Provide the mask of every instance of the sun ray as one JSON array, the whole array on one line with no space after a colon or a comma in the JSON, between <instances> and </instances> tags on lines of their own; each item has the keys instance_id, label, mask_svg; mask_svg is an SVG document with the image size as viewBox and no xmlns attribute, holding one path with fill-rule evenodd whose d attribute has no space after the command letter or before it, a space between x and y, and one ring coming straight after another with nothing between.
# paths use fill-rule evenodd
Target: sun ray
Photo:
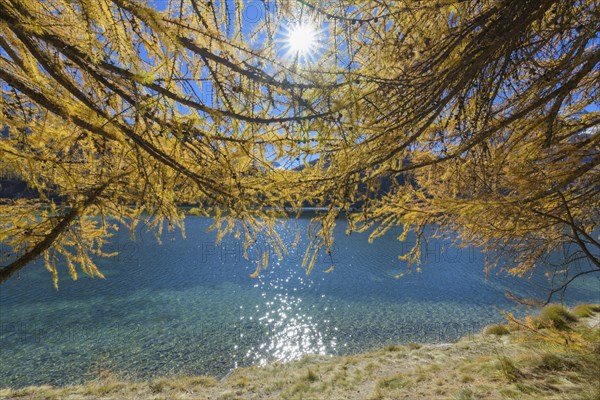
<instances>
[{"instance_id":1,"label":"sun ray","mask_svg":"<svg viewBox=\"0 0 600 400\"><path fill-rule=\"evenodd\" d=\"M319 31L314 23L307 21L300 21L292 24L285 28L285 31L282 40L286 58L304 62L313 60L321 46L321 36Z\"/></svg>"}]
</instances>

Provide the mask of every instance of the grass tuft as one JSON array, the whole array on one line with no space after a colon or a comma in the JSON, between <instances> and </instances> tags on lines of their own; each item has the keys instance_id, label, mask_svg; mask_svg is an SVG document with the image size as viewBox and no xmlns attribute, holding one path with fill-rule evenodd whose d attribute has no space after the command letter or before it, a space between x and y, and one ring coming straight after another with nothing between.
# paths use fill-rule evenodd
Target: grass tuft
<instances>
[{"instance_id":1,"label":"grass tuft","mask_svg":"<svg viewBox=\"0 0 600 400\"><path fill-rule=\"evenodd\" d=\"M540 312L539 321L543 327L553 327L559 330L570 330L570 324L577 321L578 319L575 315L570 312L563 306L559 304L550 304L543 308Z\"/></svg>"},{"instance_id":2,"label":"grass tuft","mask_svg":"<svg viewBox=\"0 0 600 400\"><path fill-rule=\"evenodd\" d=\"M571 310L572 314L579 318L583 318L590 317L594 314L600 312L600 304L580 304Z\"/></svg>"},{"instance_id":3,"label":"grass tuft","mask_svg":"<svg viewBox=\"0 0 600 400\"><path fill-rule=\"evenodd\" d=\"M471 400L475 399L473 390L470 388L466 387L464 388L463 388L458 392L454 398L456 400Z\"/></svg>"},{"instance_id":4,"label":"grass tuft","mask_svg":"<svg viewBox=\"0 0 600 400\"><path fill-rule=\"evenodd\" d=\"M386 346L385 350L389 352L394 352L402 350L402 347L397 345L390 345Z\"/></svg>"},{"instance_id":5,"label":"grass tuft","mask_svg":"<svg viewBox=\"0 0 600 400\"><path fill-rule=\"evenodd\" d=\"M579 366L577 362L571 359L566 356L553 353L544 353L541 358L537 368L541 370L548 371L556 371L577 370Z\"/></svg>"},{"instance_id":6,"label":"grass tuft","mask_svg":"<svg viewBox=\"0 0 600 400\"><path fill-rule=\"evenodd\" d=\"M522 375L520 370L516 367L513 361L508 357L504 356L500 356L498 360L498 367L502 374L507 380L511 382L517 382Z\"/></svg>"},{"instance_id":7,"label":"grass tuft","mask_svg":"<svg viewBox=\"0 0 600 400\"><path fill-rule=\"evenodd\" d=\"M319 376L313 370L309 369L305 377L305 380L309 382L315 382L319 380Z\"/></svg>"},{"instance_id":8,"label":"grass tuft","mask_svg":"<svg viewBox=\"0 0 600 400\"><path fill-rule=\"evenodd\" d=\"M153 381L149 383L149 388L151 392L155 394L163 392L167 387L167 383L164 378L163 380L162 378Z\"/></svg>"},{"instance_id":9,"label":"grass tuft","mask_svg":"<svg viewBox=\"0 0 600 400\"><path fill-rule=\"evenodd\" d=\"M378 388L393 389L397 389L404 388L408 386L410 382L402 375L398 374L390 377L379 380L377 384Z\"/></svg>"},{"instance_id":10,"label":"grass tuft","mask_svg":"<svg viewBox=\"0 0 600 400\"><path fill-rule=\"evenodd\" d=\"M416 350L421 348L422 346L422 345L412 342L410 342L405 345L411 350Z\"/></svg>"},{"instance_id":11,"label":"grass tuft","mask_svg":"<svg viewBox=\"0 0 600 400\"><path fill-rule=\"evenodd\" d=\"M498 336L511 334L509 328L505 325L499 324L497 325L491 325L485 328L484 333L486 335L496 335Z\"/></svg>"}]
</instances>

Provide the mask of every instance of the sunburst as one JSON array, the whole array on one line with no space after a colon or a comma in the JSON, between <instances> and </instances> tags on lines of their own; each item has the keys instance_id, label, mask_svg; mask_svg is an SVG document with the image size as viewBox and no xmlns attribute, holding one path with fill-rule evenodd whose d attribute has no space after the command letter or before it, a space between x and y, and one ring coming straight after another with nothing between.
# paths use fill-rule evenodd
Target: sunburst
<instances>
[{"instance_id":1,"label":"sunburst","mask_svg":"<svg viewBox=\"0 0 600 400\"><path fill-rule=\"evenodd\" d=\"M286 58L296 60L300 62L307 62L315 59L321 47L321 33L315 24L309 21L302 21L293 23L284 28L283 37L281 41L284 49Z\"/></svg>"}]
</instances>

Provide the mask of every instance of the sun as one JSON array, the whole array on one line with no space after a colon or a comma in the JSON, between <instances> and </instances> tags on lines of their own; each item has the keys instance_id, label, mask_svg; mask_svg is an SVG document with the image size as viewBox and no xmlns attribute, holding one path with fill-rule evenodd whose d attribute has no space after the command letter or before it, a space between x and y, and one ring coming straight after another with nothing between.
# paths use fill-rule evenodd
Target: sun
<instances>
[{"instance_id":1,"label":"sun","mask_svg":"<svg viewBox=\"0 0 600 400\"><path fill-rule=\"evenodd\" d=\"M315 50L318 42L317 37L317 32L313 23L303 22L305 23L297 23L291 26L287 35L287 41L291 52L301 55L306 55L311 51Z\"/></svg>"},{"instance_id":2,"label":"sun","mask_svg":"<svg viewBox=\"0 0 600 400\"><path fill-rule=\"evenodd\" d=\"M294 23L288 27L283 40L287 56L301 60L306 60L312 58L318 50L320 46L319 32L314 24L307 21Z\"/></svg>"}]
</instances>

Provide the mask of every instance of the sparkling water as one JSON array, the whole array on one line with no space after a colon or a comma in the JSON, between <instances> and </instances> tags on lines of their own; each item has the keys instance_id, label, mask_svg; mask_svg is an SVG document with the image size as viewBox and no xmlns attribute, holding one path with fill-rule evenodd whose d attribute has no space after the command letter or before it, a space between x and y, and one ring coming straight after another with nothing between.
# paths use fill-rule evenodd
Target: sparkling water
<instances>
[{"instance_id":1,"label":"sparkling water","mask_svg":"<svg viewBox=\"0 0 600 400\"><path fill-rule=\"evenodd\" d=\"M521 296L542 296L549 284L543 276L521 279L492 274L487 282L484 270L484 256L477 249L453 247L443 240L429 240L421 270L396 278L407 266L397 258L414 242L399 243L395 238L401 231L392 232L368 245L366 234L345 235L345 222L339 221L331 256L321 253L310 276L300 267L308 241L305 235L309 220L302 218L288 222L279 230L284 241L291 244L299 230L301 241L281 261L267 245L260 243L249 250L249 260L243 259L243 245L231 236L215 247L215 232L206 232L212 221L198 217L187 217L185 240L177 233L165 233L159 246L152 234L140 229L138 241L130 241L128 232L121 232L111 239L106 251L120 251L117 257L97 260L106 280L82 276L75 282L70 279L65 268L61 268L59 290L53 289L51 276L39 261L26 267L21 274L0 287L0 387L18 387L35 384L65 385L95 379L101 371L110 371L125 379L146 379L167 375L224 375L237 367L262 364L275 360L288 361L310 354L332 355L358 353L393 343L420 342L433 343L450 342L477 332L485 325L503 320L501 309L521 315L525 311L505 296L507 289ZM593 274L575 282L567 291L566 303L600 302L600 280ZM249 277L256 270L257 248L270 251L270 266L257 278Z\"/></svg>"}]
</instances>

